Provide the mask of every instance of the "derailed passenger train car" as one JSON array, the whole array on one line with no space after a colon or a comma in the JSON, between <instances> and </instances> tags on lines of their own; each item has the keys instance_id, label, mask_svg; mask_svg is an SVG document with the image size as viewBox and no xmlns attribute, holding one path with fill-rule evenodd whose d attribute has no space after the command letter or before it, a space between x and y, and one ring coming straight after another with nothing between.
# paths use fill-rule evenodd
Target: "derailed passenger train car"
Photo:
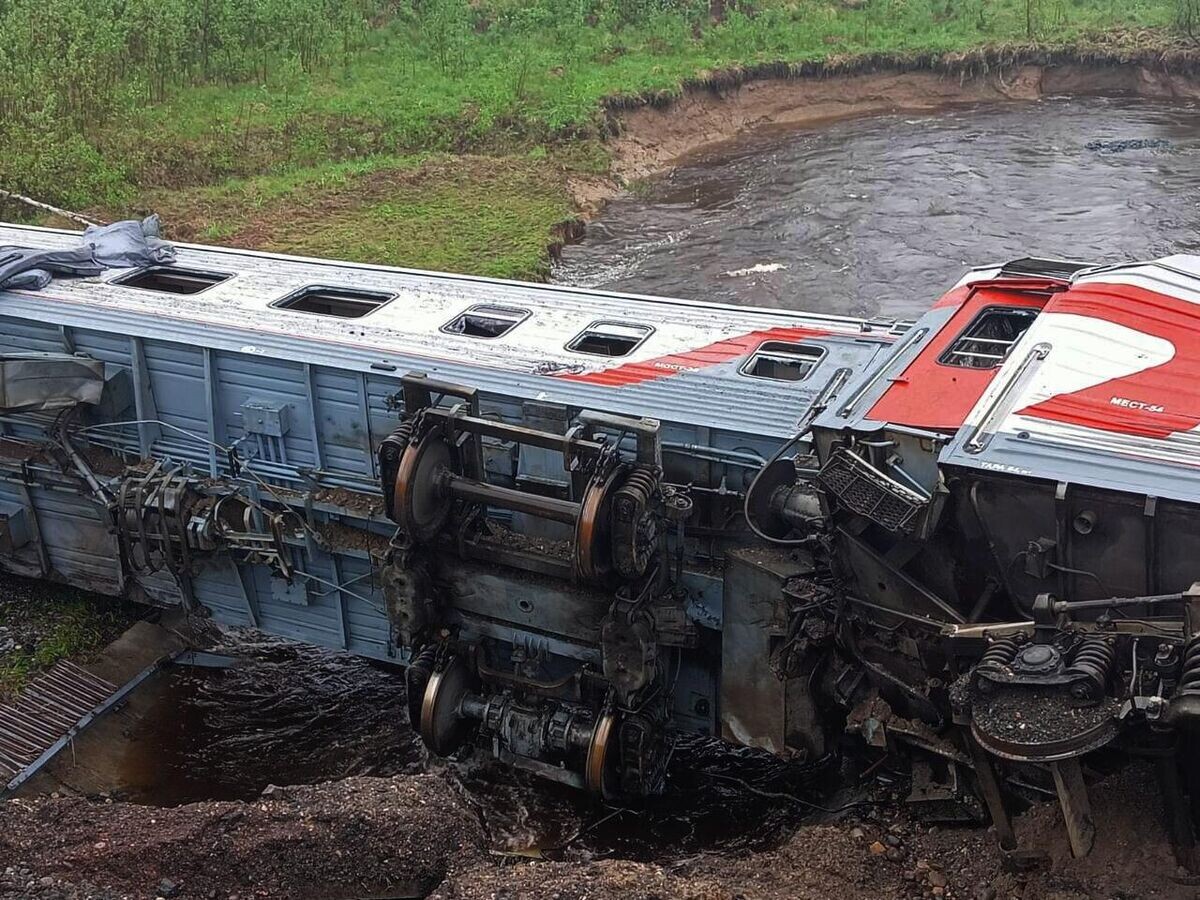
<instances>
[{"instance_id":1,"label":"derailed passenger train car","mask_svg":"<svg viewBox=\"0 0 1200 900\"><path fill-rule=\"evenodd\" d=\"M54 281L42 291L0 290L0 568L165 605L407 666L412 722L437 754L468 748L607 797L659 791L672 729L694 730L792 758L815 760L832 753L846 728L913 760L914 797L967 809L981 796L1009 850L1005 778L1035 769L1058 791L1078 851L1091 841L1079 756L1102 747L1135 745L1159 753L1181 847L1191 839L1175 753L1195 712L1200 646L1191 647L1197 396L1187 360L1195 340L1196 260L1178 258L1110 271L1032 260L971 274L914 325L529 285L201 247L180 247L177 263ZM63 249L78 235L30 228L0 228L0 244Z\"/></svg>"},{"instance_id":2,"label":"derailed passenger train car","mask_svg":"<svg viewBox=\"0 0 1200 900\"><path fill-rule=\"evenodd\" d=\"M41 291L0 291L0 361L9 390L0 421L0 565L10 571L80 585L409 666L413 720L432 749L448 754L468 739L510 763L601 793L653 793L660 783L668 728L684 728L818 754L801 731L785 741L774 714L740 706L737 696L766 672L769 631L757 605L775 601L747 594L744 608L725 601L728 581L764 571L761 544L742 524L746 490L764 461L833 392L895 340L894 323L619 295L207 248L180 247L176 263L55 280ZM76 233L0 228L0 244L55 249L78 245ZM820 510L798 494L779 513L803 518Z\"/></svg>"}]
</instances>

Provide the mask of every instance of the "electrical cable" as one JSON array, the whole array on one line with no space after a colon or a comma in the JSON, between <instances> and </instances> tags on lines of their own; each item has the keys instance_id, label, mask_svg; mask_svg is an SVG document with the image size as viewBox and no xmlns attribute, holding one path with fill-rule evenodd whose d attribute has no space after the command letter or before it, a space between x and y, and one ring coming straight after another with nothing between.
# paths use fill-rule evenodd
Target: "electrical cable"
<instances>
[{"instance_id":1,"label":"electrical cable","mask_svg":"<svg viewBox=\"0 0 1200 900\"><path fill-rule=\"evenodd\" d=\"M802 546L809 543L813 538L807 537L794 539L778 538L771 537L762 531L754 522L750 510L751 500L762 476L767 469L781 458L786 451L800 441L805 435L797 434L785 442L767 462L758 470L747 489L743 506L743 516L748 526L755 535L768 542L783 546Z\"/></svg>"}]
</instances>

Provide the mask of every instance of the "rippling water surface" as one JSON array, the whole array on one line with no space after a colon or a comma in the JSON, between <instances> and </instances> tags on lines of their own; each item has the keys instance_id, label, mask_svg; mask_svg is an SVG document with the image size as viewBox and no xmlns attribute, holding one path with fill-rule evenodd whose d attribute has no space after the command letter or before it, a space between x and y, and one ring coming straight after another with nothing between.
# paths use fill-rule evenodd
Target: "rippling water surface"
<instances>
[{"instance_id":1,"label":"rippling water surface","mask_svg":"<svg viewBox=\"0 0 1200 900\"><path fill-rule=\"evenodd\" d=\"M896 115L849 120L810 130L753 134L698 157L616 201L588 229L583 243L565 248L555 281L619 290L834 313L917 316L969 266L1034 255L1106 261L1200 251L1200 110L1184 105L1100 98L991 106L916 115Z\"/></svg>"}]
</instances>

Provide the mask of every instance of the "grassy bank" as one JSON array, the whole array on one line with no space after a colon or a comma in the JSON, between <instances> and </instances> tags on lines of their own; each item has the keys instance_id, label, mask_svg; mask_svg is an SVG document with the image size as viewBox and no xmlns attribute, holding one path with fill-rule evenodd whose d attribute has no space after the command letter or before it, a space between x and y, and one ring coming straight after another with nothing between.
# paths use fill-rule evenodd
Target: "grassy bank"
<instances>
[{"instance_id":1,"label":"grassy bank","mask_svg":"<svg viewBox=\"0 0 1200 900\"><path fill-rule=\"evenodd\" d=\"M137 200L140 208L160 213L177 239L257 248L301 255L390 262L427 269L467 272L505 278L537 278L547 274L549 244L563 240L575 214L565 187L568 164L549 161L544 153L520 156L494 156L438 154L399 158L387 156L299 169L286 174L230 179L216 185L179 189L150 188Z\"/></svg>"},{"instance_id":2,"label":"grassy bank","mask_svg":"<svg viewBox=\"0 0 1200 900\"><path fill-rule=\"evenodd\" d=\"M1192 0L765 0L726 3L718 21L709 2L682 0L364 0L329 7L312 0L157 0L115 4L104 30L79 0L10 0L0 23L0 185L65 205L116 214L158 208L179 236L520 277L544 273L547 245L571 214L567 182L605 169L601 143L611 130L607 108L675 96L686 81L741 67L843 63L866 57L916 61L988 47L1101 48L1106 53L1135 52L1187 41ZM49 36L37 26L55 16Z\"/></svg>"}]
</instances>

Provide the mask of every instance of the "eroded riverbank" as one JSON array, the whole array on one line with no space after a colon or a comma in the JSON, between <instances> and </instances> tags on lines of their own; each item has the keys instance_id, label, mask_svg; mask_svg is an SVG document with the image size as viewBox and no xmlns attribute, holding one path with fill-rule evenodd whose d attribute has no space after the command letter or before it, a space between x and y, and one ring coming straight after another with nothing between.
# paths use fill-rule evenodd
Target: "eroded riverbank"
<instances>
[{"instance_id":1,"label":"eroded riverbank","mask_svg":"<svg viewBox=\"0 0 1200 900\"><path fill-rule=\"evenodd\" d=\"M610 95L593 123L521 150L474 148L329 162L276 174L244 174L223 183L147 184L131 205L93 208L94 217L112 219L152 210L161 213L172 239L539 281L549 276L551 259L582 236L582 226L639 179L685 162L691 155L770 125L796 127L858 116L959 107L984 102L1026 104L1060 94L1184 99L1197 96L1198 55L1194 43L1159 30L1106 32L1061 45L994 44L963 53L839 53L811 62L772 62L701 72L675 89Z\"/></svg>"},{"instance_id":2,"label":"eroded riverbank","mask_svg":"<svg viewBox=\"0 0 1200 900\"><path fill-rule=\"evenodd\" d=\"M652 99L616 110L618 135L613 142L613 174L623 181L646 177L686 161L687 157L767 126L809 126L853 117L901 112L922 112L983 103L1030 102L1049 97L1133 97L1158 100L1190 101L1200 98L1200 83L1191 54L1115 54L1053 53L1017 49L1002 53L984 50L976 54L907 59L900 57L854 60L811 67L787 67L717 73L690 84L679 98L656 103Z\"/></svg>"}]
</instances>

